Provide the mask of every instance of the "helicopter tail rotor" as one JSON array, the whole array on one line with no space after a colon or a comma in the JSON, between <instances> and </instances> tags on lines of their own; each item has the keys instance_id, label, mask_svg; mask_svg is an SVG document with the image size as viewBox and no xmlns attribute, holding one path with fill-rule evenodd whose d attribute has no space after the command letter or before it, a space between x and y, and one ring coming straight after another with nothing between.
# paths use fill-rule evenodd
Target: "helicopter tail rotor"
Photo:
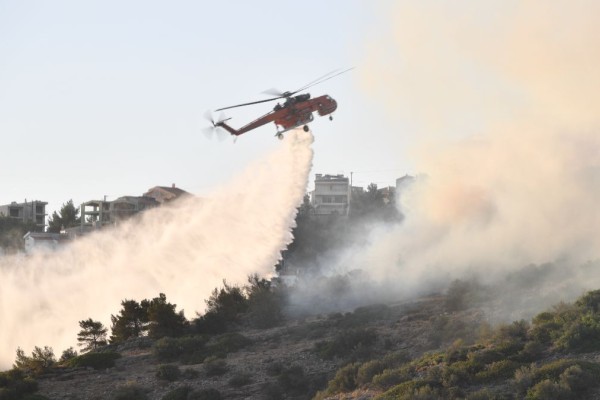
<instances>
[{"instance_id":1,"label":"helicopter tail rotor","mask_svg":"<svg viewBox=\"0 0 600 400\"><path fill-rule=\"evenodd\" d=\"M215 135L219 141L225 140L230 134L222 128L220 124L230 119L231 118L227 118L223 112L220 114L218 119L216 119L211 111L207 110L204 114L204 118L209 121L211 126L205 127L202 130L203 134L209 139L214 139Z\"/></svg>"}]
</instances>

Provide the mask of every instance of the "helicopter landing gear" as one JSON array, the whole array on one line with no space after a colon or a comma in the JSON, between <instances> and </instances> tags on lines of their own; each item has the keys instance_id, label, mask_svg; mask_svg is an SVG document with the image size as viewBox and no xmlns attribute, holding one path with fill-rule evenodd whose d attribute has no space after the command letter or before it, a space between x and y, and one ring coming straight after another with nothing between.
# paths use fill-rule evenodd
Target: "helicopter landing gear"
<instances>
[{"instance_id":1,"label":"helicopter landing gear","mask_svg":"<svg viewBox=\"0 0 600 400\"><path fill-rule=\"evenodd\" d=\"M308 133L309 129L308 125L304 125L303 129L306 133L307 131Z\"/></svg>"},{"instance_id":2,"label":"helicopter landing gear","mask_svg":"<svg viewBox=\"0 0 600 400\"><path fill-rule=\"evenodd\" d=\"M330 122L331 121L333 120L333 116L330 115L329 118Z\"/></svg>"},{"instance_id":3,"label":"helicopter landing gear","mask_svg":"<svg viewBox=\"0 0 600 400\"><path fill-rule=\"evenodd\" d=\"M276 136L279 140L283 140L284 137L282 133L277 133Z\"/></svg>"}]
</instances>

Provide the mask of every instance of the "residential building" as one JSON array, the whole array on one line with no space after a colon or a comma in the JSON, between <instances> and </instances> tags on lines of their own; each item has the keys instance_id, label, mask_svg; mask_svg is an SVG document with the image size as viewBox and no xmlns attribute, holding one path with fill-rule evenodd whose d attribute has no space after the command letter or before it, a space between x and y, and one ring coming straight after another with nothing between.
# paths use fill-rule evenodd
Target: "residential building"
<instances>
[{"instance_id":1,"label":"residential building","mask_svg":"<svg viewBox=\"0 0 600 400\"><path fill-rule=\"evenodd\" d=\"M90 228L100 228L106 225L114 225L124 220L129 218L142 211L159 206L160 203L151 197L145 196L122 196L113 201L99 200L94 200L82 203L80 212L81 218L81 228L89 227ZM84 233L84 229L79 229L76 233Z\"/></svg>"},{"instance_id":2,"label":"residential building","mask_svg":"<svg viewBox=\"0 0 600 400\"><path fill-rule=\"evenodd\" d=\"M47 202L35 200L28 203L26 199L24 203L19 203L13 202L10 204L0 206L0 214L8 217L17 219L25 223L32 222L36 224L36 231L43 232L46 226L46 208Z\"/></svg>"},{"instance_id":3,"label":"residential building","mask_svg":"<svg viewBox=\"0 0 600 400\"><path fill-rule=\"evenodd\" d=\"M177 199L190 195L191 194L177 187L173 183L171 187L163 186L157 186L150 189L142 196L151 197L155 199L158 203L163 204L168 203Z\"/></svg>"},{"instance_id":4,"label":"residential building","mask_svg":"<svg viewBox=\"0 0 600 400\"><path fill-rule=\"evenodd\" d=\"M100 228L105 225L111 224L110 213L110 202L105 200L91 200L81 204L80 209L81 227Z\"/></svg>"},{"instance_id":5,"label":"residential building","mask_svg":"<svg viewBox=\"0 0 600 400\"><path fill-rule=\"evenodd\" d=\"M329 215L333 214L344 215L348 215L349 193L350 186L349 178L342 175L316 174L314 184L315 188L311 193L311 204L314 210L314 214L319 215Z\"/></svg>"},{"instance_id":6,"label":"residential building","mask_svg":"<svg viewBox=\"0 0 600 400\"><path fill-rule=\"evenodd\" d=\"M30 255L33 251L42 250L55 250L65 243L69 242L69 237L65 234L56 233L36 232L27 232L23 237L25 245L25 252Z\"/></svg>"}]
</instances>

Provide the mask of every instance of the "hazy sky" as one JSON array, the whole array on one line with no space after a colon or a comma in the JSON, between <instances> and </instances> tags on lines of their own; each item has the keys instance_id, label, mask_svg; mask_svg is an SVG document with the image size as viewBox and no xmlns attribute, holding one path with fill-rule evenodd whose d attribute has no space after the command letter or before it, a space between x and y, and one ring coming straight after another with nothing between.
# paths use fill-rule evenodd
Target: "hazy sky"
<instances>
[{"instance_id":1,"label":"hazy sky","mask_svg":"<svg viewBox=\"0 0 600 400\"><path fill-rule=\"evenodd\" d=\"M368 49L389 27L384 18L387 2L343 1L255 1L251 2L179 1L0 1L0 203L37 199L48 201L49 214L70 198L76 203L107 196L109 200L125 195L140 195L152 186L174 184L201 196L241 172L250 161L260 157L280 144L274 137L275 127L271 124L240 137L237 142L209 140L202 134L204 110L267 98L260 92L273 87L291 91L334 69L355 66L355 70L309 90L315 96L328 93L340 104L332 122L320 117L311 125L316 136L313 173L355 173L355 184L393 185L396 177L413 172L403 152L403 141L411 140L409 131L385 115L383 101L367 94L360 66L367 60ZM231 125L237 128L271 109L272 103L229 111Z\"/></svg>"}]
</instances>

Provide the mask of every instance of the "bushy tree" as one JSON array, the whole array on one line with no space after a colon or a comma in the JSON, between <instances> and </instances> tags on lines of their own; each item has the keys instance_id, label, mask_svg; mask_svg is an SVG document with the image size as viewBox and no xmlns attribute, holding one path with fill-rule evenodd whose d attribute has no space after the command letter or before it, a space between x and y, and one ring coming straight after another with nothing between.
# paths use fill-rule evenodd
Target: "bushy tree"
<instances>
[{"instance_id":1,"label":"bushy tree","mask_svg":"<svg viewBox=\"0 0 600 400\"><path fill-rule=\"evenodd\" d=\"M166 294L160 293L159 296L151 300L146 300L142 301L142 308L146 311L148 323L148 335L153 338L172 337L180 336L184 333L187 326L187 320L185 319L183 310L179 312L175 312L176 304L167 303Z\"/></svg>"},{"instance_id":2,"label":"bushy tree","mask_svg":"<svg viewBox=\"0 0 600 400\"><path fill-rule=\"evenodd\" d=\"M81 221L79 215L79 209L75 207L72 200L70 200L64 203L58 213L55 210L52 215L48 220L48 232L59 233L62 229L77 226L79 225Z\"/></svg>"},{"instance_id":3,"label":"bushy tree","mask_svg":"<svg viewBox=\"0 0 600 400\"><path fill-rule=\"evenodd\" d=\"M271 282L265 279L261 279L255 274L248 277L249 285L245 286L248 300L248 312L251 324L259 328L268 328L276 326L282 322L284 318L283 314L284 296L281 290L278 290L272 286Z\"/></svg>"},{"instance_id":4,"label":"bushy tree","mask_svg":"<svg viewBox=\"0 0 600 400\"><path fill-rule=\"evenodd\" d=\"M59 360L61 363L68 361L78 356L77 350L76 352L73 348L74 347L69 347L68 349L64 350Z\"/></svg>"},{"instance_id":5,"label":"bushy tree","mask_svg":"<svg viewBox=\"0 0 600 400\"><path fill-rule=\"evenodd\" d=\"M188 323L184 316L183 311L175 312L176 304L167 303L166 294L160 293L159 296L150 300L144 299L139 303L133 300L123 300L121 312L116 316L111 315L112 326L111 343L117 343L122 342L131 338L147 335L153 338L161 338L167 336L175 337L183 334L188 326Z\"/></svg>"},{"instance_id":6,"label":"bushy tree","mask_svg":"<svg viewBox=\"0 0 600 400\"><path fill-rule=\"evenodd\" d=\"M238 322L241 315L248 310L248 301L244 294L243 288L228 285L224 280L223 287L219 289L215 288L210 297L206 300L207 308L205 314L199 317L196 321L196 330L202 333L208 333L213 334L225 332L231 324Z\"/></svg>"},{"instance_id":7,"label":"bushy tree","mask_svg":"<svg viewBox=\"0 0 600 400\"><path fill-rule=\"evenodd\" d=\"M148 328L148 319L147 310L142 307L136 300L125 300L121 302L122 308L117 316L111 315L111 323L112 321L110 343L117 343L122 342L131 338L139 337L144 335Z\"/></svg>"},{"instance_id":8,"label":"bushy tree","mask_svg":"<svg viewBox=\"0 0 600 400\"><path fill-rule=\"evenodd\" d=\"M37 375L42 373L55 364L56 360L52 348L47 346L42 347L35 346L33 351L31 357L26 356L24 351L20 348L17 349L16 359L14 364L14 368L18 369L30 375Z\"/></svg>"},{"instance_id":9,"label":"bushy tree","mask_svg":"<svg viewBox=\"0 0 600 400\"><path fill-rule=\"evenodd\" d=\"M83 352L96 349L101 346L105 346L107 342L106 338L107 330L102 323L98 321L94 321L90 318L86 320L79 321L79 325L82 330L78 334L77 340L82 348Z\"/></svg>"}]
</instances>

